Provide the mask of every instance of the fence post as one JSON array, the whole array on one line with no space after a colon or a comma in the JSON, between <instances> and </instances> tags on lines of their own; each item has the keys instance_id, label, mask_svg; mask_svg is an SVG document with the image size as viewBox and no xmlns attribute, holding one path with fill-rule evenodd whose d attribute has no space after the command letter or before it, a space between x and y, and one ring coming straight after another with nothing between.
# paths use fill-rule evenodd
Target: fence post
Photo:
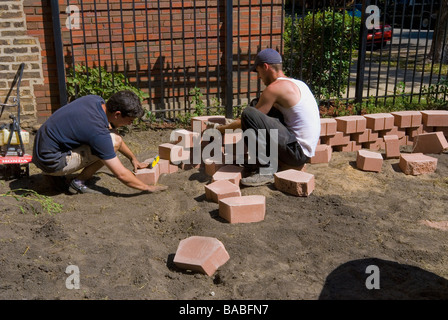
<instances>
[{"instance_id":1,"label":"fence post","mask_svg":"<svg viewBox=\"0 0 448 320\"><path fill-rule=\"evenodd\" d=\"M226 48L225 52L226 56L226 75L225 98L225 114L226 118L233 118L233 0L226 0L226 34L225 32L226 40Z\"/></svg>"},{"instance_id":2,"label":"fence post","mask_svg":"<svg viewBox=\"0 0 448 320\"><path fill-rule=\"evenodd\" d=\"M367 36L366 17L366 8L370 5L370 1L362 1L361 26L360 28L358 56L357 67L356 85L355 92L355 103L361 103L363 96L364 74L365 69L366 47Z\"/></svg>"},{"instance_id":3,"label":"fence post","mask_svg":"<svg viewBox=\"0 0 448 320\"><path fill-rule=\"evenodd\" d=\"M65 75L64 61L63 50L63 46L61 32L61 27L59 13L59 5L58 0L51 0L52 20L53 32L55 51L56 57L56 61L58 80L59 91L60 105L63 106L67 103L67 97Z\"/></svg>"}]
</instances>

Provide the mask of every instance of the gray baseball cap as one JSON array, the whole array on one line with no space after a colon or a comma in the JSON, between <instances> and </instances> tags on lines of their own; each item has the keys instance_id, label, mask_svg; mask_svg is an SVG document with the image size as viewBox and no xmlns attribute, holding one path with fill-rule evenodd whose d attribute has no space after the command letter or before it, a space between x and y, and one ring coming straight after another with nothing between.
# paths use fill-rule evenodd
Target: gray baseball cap
<instances>
[{"instance_id":1,"label":"gray baseball cap","mask_svg":"<svg viewBox=\"0 0 448 320\"><path fill-rule=\"evenodd\" d=\"M271 64L278 64L282 63L282 58L280 54L275 50L270 48L268 48L259 52L256 57L253 65L250 70L255 71L257 66L264 63Z\"/></svg>"}]
</instances>

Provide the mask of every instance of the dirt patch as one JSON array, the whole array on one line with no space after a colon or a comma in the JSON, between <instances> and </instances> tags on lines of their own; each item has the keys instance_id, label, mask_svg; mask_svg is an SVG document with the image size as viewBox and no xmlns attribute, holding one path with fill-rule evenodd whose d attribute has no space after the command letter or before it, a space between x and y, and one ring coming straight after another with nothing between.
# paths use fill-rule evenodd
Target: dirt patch
<instances>
[{"instance_id":1,"label":"dirt patch","mask_svg":"<svg viewBox=\"0 0 448 320\"><path fill-rule=\"evenodd\" d=\"M285 194L270 186L242 189L242 195L259 194L267 196L266 218L263 222L247 224L228 224L218 217L218 204L205 200L204 187L211 180L201 169L183 170L160 178L159 182L170 187L167 191L157 194L142 194L124 186L104 168L96 176L95 183L106 195L70 195L56 191L35 167L31 166L31 176L25 179L0 182L0 194L19 188L30 189L63 206L61 212L49 214L41 207L24 202L24 198L0 197L0 299L286 299L405 299L448 298L447 230L420 221L447 221L448 185L448 154L432 155L438 159L437 172L422 176L406 176L397 167L398 160L385 160L381 173L362 172L355 167L356 153L334 152L330 164L308 165L307 172L315 174L316 188L309 197L296 197ZM215 237L222 241L231 259L211 277L177 269L172 261L180 240L195 235ZM168 142L171 129L127 133L124 139L142 161L155 155L159 144ZM366 289L366 267L376 265L380 271L381 286L379 290ZM69 265L79 266L80 289L67 290L66 280L70 275L64 272ZM128 160L122 159L124 164L130 167Z\"/></svg>"}]
</instances>

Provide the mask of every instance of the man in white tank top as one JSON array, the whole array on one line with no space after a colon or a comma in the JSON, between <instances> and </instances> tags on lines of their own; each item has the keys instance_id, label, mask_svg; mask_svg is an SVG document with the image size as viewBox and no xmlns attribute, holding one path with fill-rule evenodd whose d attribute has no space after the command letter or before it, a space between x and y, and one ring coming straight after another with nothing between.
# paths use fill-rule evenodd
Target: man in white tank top
<instances>
[{"instance_id":1,"label":"man in white tank top","mask_svg":"<svg viewBox=\"0 0 448 320\"><path fill-rule=\"evenodd\" d=\"M282 69L282 57L275 49L264 49L258 53L251 70L257 72L258 76L266 86L254 107L248 107L244 109L241 118L229 124L216 127L222 134L227 129L234 129L241 128L245 131L251 129L258 133L260 129L265 129L267 134L263 139L268 145L265 150L270 150L269 145L271 134L275 136L274 130L278 133L278 163L298 167L304 164L314 155L320 134L320 119L318 105L308 86L302 81L286 77ZM274 170L263 170L263 166L257 161L259 171L241 180L242 184L248 186L257 186L274 182L273 174L277 170L277 166L269 166ZM257 139L261 139L258 134Z\"/></svg>"}]
</instances>

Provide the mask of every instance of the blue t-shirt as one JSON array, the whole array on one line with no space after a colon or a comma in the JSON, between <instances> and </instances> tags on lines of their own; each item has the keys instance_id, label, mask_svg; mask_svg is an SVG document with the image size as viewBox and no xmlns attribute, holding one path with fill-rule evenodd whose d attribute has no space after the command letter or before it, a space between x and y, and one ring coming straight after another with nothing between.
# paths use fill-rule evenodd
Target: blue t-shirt
<instances>
[{"instance_id":1,"label":"blue t-shirt","mask_svg":"<svg viewBox=\"0 0 448 320\"><path fill-rule=\"evenodd\" d=\"M43 125L38 129L35 139L33 153L33 163L45 172L49 173L61 170L66 164L66 156L74 149L82 145L86 145L90 146L92 154L104 160L113 159L116 155L110 135L108 119L102 107L105 102L101 97L94 95L90 95L79 98L55 111Z\"/></svg>"}]
</instances>

